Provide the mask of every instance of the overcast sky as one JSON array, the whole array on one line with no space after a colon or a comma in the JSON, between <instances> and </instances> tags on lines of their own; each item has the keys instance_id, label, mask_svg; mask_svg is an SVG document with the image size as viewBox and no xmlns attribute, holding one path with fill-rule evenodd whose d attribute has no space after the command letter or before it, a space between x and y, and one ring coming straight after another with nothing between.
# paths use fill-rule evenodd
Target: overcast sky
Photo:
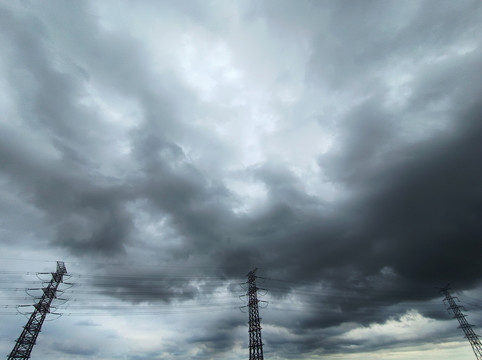
<instances>
[{"instance_id":1,"label":"overcast sky","mask_svg":"<svg viewBox=\"0 0 482 360\"><path fill-rule=\"evenodd\" d=\"M451 283L472 324L482 326L482 165L482 4L481 0L355 1L291 0L215 1L14 1L0 0L0 352L8 356L25 323L32 308L15 306L33 304L36 290L50 275L34 273L55 271L56 260L64 260L70 276L55 312L64 316L50 315L33 351L33 359L125 360L248 359L248 316L242 308L246 272L258 267L260 294L267 307L261 309L265 359L321 359L466 360L475 358L456 321L447 313L437 288Z\"/></svg>"}]
</instances>

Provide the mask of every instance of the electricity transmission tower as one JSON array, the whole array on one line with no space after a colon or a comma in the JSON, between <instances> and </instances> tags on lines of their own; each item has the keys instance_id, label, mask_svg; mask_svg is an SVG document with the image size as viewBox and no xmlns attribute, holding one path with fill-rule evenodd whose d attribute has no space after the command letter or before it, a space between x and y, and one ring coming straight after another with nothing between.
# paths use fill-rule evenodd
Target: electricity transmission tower
<instances>
[{"instance_id":1,"label":"electricity transmission tower","mask_svg":"<svg viewBox=\"0 0 482 360\"><path fill-rule=\"evenodd\" d=\"M257 292L259 288L256 285L256 274L257 268L247 274L248 280L248 287L247 294L248 298L249 316L249 360L263 360L263 345L261 335L261 331L259 311L259 301L257 296Z\"/></svg>"},{"instance_id":2,"label":"electricity transmission tower","mask_svg":"<svg viewBox=\"0 0 482 360\"><path fill-rule=\"evenodd\" d=\"M447 302L448 306L447 310L451 310L458 321L460 325L459 327L464 331L465 336L468 340L473 350L477 360L482 360L482 345L477 334L473 331L472 326L468 323L466 319L466 315L462 313L463 306L459 306L455 301L456 297L451 297L451 287L447 286L439 290L445 297L443 302Z\"/></svg>"},{"instance_id":3,"label":"electricity transmission tower","mask_svg":"<svg viewBox=\"0 0 482 360\"><path fill-rule=\"evenodd\" d=\"M50 305L55 297L60 283L63 282L63 277L67 272L64 262L58 261L57 264L57 269L55 273L52 273L52 278L47 287L42 288L43 294L39 300L34 306L35 308L16 343L12 351L8 357L8 360L21 359L29 359L32 350L46 316L50 311Z\"/></svg>"}]
</instances>

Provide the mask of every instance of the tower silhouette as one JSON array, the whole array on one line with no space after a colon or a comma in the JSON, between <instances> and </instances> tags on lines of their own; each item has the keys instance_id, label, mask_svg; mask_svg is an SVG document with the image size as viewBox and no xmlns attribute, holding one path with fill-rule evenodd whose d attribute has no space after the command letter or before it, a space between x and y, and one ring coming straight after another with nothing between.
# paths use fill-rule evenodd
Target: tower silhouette
<instances>
[{"instance_id":1,"label":"tower silhouette","mask_svg":"<svg viewBox=\"0 0 482 360\"><path fill-rule=\"evenodd\" d=\"M460 325L459 327L464 331L465 336L468 340L473 350L477 360L482 360L482 345L477 334L473 331L472 326L467 322L466 315L462 313L463 306L459 306L455 301L456 297L451 296L451 289L448 285L439 291L445 296L444 300L448 305L447 310L451 310L458 321Z\"/></svg>"},{"instance_id":2,"label":"tower silhouette","mask_svg":"<svg viewBox=\"0 0 482 360\"><path fill-rule=\"evenodd\" d=\"M259 311L259 301L257 295L258 288L256 284L256 274L257 268L247 274L248 280L248 287L247 294L248 298L249 318L249 323L248 321L249 329L249 360L263 360L263 345L261 335L261 329Z\"/></svg>"},{"instance_id":3,"label":"tower silhouette","mask_svg":"<svg viewBox=\"0 0 482 360\"><path fill-rule=\"evenodd\" d=\"M8 360L19 359L28 359L36 342L37 337L41 330L42 325L47 315L50 311L50 307L53 300L56 296L57 290L61 282L63 282L63 277L67 272L64 262L58 261L57 264L57 269L55 273L52 273L52 278L46 288L42 288L43 294L39 300L34 306L34 311L31 315L20 336L17 340L15 345L12 351L8 357Z\"/></svg>"}]
</instances>

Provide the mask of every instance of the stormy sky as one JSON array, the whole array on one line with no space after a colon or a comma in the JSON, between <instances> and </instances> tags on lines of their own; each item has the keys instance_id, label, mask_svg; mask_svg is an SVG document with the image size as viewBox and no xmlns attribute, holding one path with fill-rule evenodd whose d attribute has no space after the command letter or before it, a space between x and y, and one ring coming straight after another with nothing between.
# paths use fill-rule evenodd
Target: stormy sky
<instances>
[{"instance_id":1,"label":"stormy sky","mask_svg":"<svg viewBox=\"0 0 482 360\"><path fill-rule=\"evenodd\" d=\"M482 3L478 0L356 1L260 0L247 1L205 0L37 2L0 0L0 351L7 356L20 333L41 286L55 269L57 260L64 260L69 274L60 296L38 339L32 359L124 359L129 360L248 359L248 335L245 292L246 273L257 267L262 322L265 359L438 359L469 360L474 356L456 321L446 311L438 288L450 284L473 324L482 326L482 242Z\"/></svg>"}]
</instances>

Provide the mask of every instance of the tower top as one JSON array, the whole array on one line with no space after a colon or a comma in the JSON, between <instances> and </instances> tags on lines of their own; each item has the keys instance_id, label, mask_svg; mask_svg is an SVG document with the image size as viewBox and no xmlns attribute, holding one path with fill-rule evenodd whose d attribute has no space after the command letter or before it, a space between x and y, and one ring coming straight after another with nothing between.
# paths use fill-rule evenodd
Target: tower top
<instances>
[{"instance_id":1,"label":"tower top","mask_svg":"<svg viewBox=\"0 0 482 360\"><path fill-rule=\"evenodd\" d=\"M65 264L63 261L57 261L57 273L66 274L67 272Z\"/></svg>"},{"instance_id":2,"label":"tower top","mask_svg":"<svg viewBox=\"0 0 482 360\"><path fill-rule=\"evenodd\" d=\"M256 272L258 269L259 268L256 268L246 274L246 276L251 277L249 276L254 276Z\"/></svg>"}]
</instances>

